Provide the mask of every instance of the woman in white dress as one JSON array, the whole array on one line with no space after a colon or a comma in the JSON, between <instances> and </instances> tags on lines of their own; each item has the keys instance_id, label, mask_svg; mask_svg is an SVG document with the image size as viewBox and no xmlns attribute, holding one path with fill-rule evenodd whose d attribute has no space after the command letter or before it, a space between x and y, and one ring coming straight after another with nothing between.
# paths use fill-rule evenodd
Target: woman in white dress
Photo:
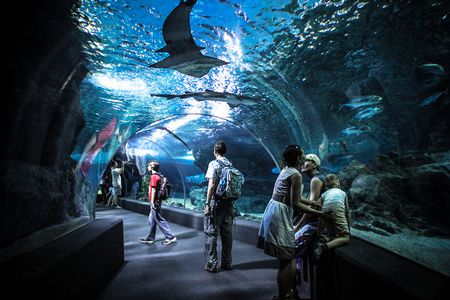
<instances>
[{"instance_id":1,"label":"woman in white dress","mask_svg":"<svg viewBox=\"0 0 450 300\"><path fill-rule=\"evenodd\" d=\"M324 217L322 212L315 210L300 202L301 198L302 177L299 171L304 154L302 149L297 145L290 145L284 150L282 163L283 168L275 182L272 197L266 207L259 230L257 247L263 249L265 253L278 259L279 264L277 276L278 294L274 296L274 299L284 299L291 298L298 299L295 281L295 266L294 262L295 250L295 235L293 223L293 219L294 209Z\"/></svg>"}]
</instances>

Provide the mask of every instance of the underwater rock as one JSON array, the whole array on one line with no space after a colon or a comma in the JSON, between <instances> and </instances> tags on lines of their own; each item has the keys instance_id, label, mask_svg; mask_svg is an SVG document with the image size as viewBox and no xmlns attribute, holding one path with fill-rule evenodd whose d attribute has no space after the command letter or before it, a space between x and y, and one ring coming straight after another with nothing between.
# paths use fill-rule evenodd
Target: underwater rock
<instances>
[{"instance_id":1,"label":"underwater rock","mask_svg":"<svg viewBox=\"0 0 450 300\"><path fill-rule=\"evenodd\" d=\"M357 222L352 222L351 227L355 228L356 229L365 231L369 231L371 230L371 226L365 223Z\"/></svg>"},{"instance_id":2,"label":"underwater rock","mask_svg":"<svg viewBox=\"0 0 450 300\"><path fill-rule=\"evenodd\" d=\"M192 189L189 193L190 200L192 204L197 206L198 203L205 203L206 199L207 188L206 186L202 188L196 188Z\"/></svg>"},{"instance_id":3,"label":"underwater rock","mask_svg":"<svg viewBox=\"0 0 450 300\"><path fill-rule=\"evenodd\" d=\"M444 226L448 229L450 229L450 220L448 217L448 212L450 208L450 198L445 196L448 192L448 186L450 186L450 162L446 162L442 163L437 163L420 166L410 169L411 175L411 193L410 198L412 202L422 207L423 213L433 219L433 223L440 226Z\"/></svg>"},{"instance_id":4,"label":"underwater rock","mask_svg":"<svg viewBox=\"0 0 450 300\"><path fill-rule=\"evenodd\" d=\"M352 160L347 166L340 171L339 176L341 187L345 190L349 190L355 178L360 174L369 174L369 170L366 166L366 165L356 160Z\"/></svg>"},{"instance_id":5,"label":"underwater rock","mask_svg":"<svg viewBox=\"0 0 450 300\"><path fill-rule=\"evenodd\" d=\"M356 177L353 181L350 190L350 194L353 201L358 202L368 202L368 195L375 195L377 189L380 181L378 176L374 175L361 174Z\"/></svg>"},{"instance_id":6,"label":"underwater rock","mask_svg":"<svg viewBox=\"0 0 450 300\"><path fill-rule=\"evenodd\" d=\"M383 229L377 227L371 226L371 231L378 234L386 236L388 236L391 234Z\"/></svg>"},{"instance_id":7,"label":"underwater rock","mask_svg":"<svg viewBox=\"0 0 450 300\"><path fill-rule=\"evenodd\" d=\"M437 227L433 226L429 228L427 228L421 231L421 233L425 236L433 237L440 236L444 237L449 235L449 233Z\"/></svg>"},{"instance_id":8,"label":"underwater rock","mask_svg":"<svg viewBox=\"0 0 450 300\"><path fill-rule=\"evenodd\" d=\"M247 213L259 214L263 214L264 211L267 204L270 199L270 196L265 194L255 194L250 197L243 196L236 201L234 206L238 208L239 208L240 211Z\"/></svg>"},{"instance_id":9,"label":"underwater rock","mask_svg":"<svg viewBox=\"0 0 450 300\"><path fill-rule=\"evenodd\" d=\"M74 193L73 183L74 179L73 173L64 169L60 169L49 167L27 165L22 162L13 160L5 162L1 162L0 167L4 172L0 181L0 187L3 192L3 196L2 207L0 211L1 236L0 244L4 245L20 237L22 237L49 226L63 223L81 215L81 211L76 206L73 201Z\"/></svg>"},{"instance_id":10,"label":"underwater rock","mask_svg":"<svg viewBox=\"0 0 450 300\"><path fill-rule=\"evenodd\" d=\"M405 227L420 233L429 235L434 233L443 236L450 235L450 220L446 217L450 206L450 200L446 195L446 187L450 186L450 162L443 160L437 163L432 157L447 157L447 154L432 155L419 151L408 151L403 155L397 154L381 155L370 165L364 165L355 161L341 171L342 185L344 189L352 179L348 192L352 218L353 222L352 226L366 230L381 232L380 229L390 234L400 232ZM403 167L406 161L410 167Z\"/></svg>"},{"instance_id":11,"label":"underwater rock","mask_svg":"<svg viewBox=\"0 0 450 300\"><path fill-rule=\"evenodd\" d=\"M412 150L408 151L405 151L400 158L399 164L404 167L408 167L419 166L427 164L431 164L435 162L434 161L430 155L424 151L416 150Z\"/></svg>"},{"instance_id":12,"label":"underwater rock","mask_svg":"<svg viewBox=\"0 0 450 300\"><path fill-rule=\"evenodd\" d=\"M380 228L392 234L397 232L396 228L395 227L394 229L395 225L393 225L389 222L384 222L380 220L375 220L373 221L372 221L371 225L374 227Z\"/></svg>"}]
</instances>

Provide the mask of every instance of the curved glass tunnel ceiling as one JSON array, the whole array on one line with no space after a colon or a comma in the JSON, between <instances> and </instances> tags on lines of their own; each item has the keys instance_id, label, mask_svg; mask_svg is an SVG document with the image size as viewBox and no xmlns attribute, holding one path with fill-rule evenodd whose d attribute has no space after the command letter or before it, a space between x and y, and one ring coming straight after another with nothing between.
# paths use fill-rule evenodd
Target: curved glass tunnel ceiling
<instances>
[{"instance_id":1,"label":"curved glass tunnel ceiling","mask_svg":"<svg viewBox=\"0 0 450 300\"><path fill-rule=\"evenodd\" d=\"M269 188L278 167L277 162L260 140L247 130L225 119L209 115L197 114L188 114L169 117L154 123L140 130L126 141L115 156L124 160L135 162L141 175L145 174L146 168L145 162L155 159L159 162L161 167L160 171L168 177L173 184L173 190L176 196L189 199L189 193L194 189L204 186L206 181L204 177L209 161L214 159L213 148L216 141L221 140L227 141L228 150L226 156L232 161L234 166L244 171L246 180L246 189L242 195L246 202L245 206L248 211L241 213L252 213L261 214L263 207L255 210L255 206L251 203L256 196L260 200L264 199L265 195L256 193L256 187L264 182ZM260 192L267 189L259 188ZM186 207L184 201L182 207ZM250 161L248 157L254 158Z\"/></svg>"},{"instance_id":2,"label":"curved glass tunnel ceiling","mask_svg":"<svg viewBox=\"0 0 450 300\"><path fill-rule=\"evenodd\" d=\"M169 117L154 123L136 132L125 144L125 150L127 155L150 156L157 158L161 161L174 161L180 164L191 164L195 160L194 153L199 147L205 147L213 145L217 140L230 141L234 145L239 145L239 152L233 149L230 144L229 149L228 156L239 153L245 156L246 148L250 152L257 148L263 153L267 151L261 141L246 129L239 126L225 119L211 115L199 114L187 114ZM213 158L213 148L211 148L210 157ZM272 155L266 153L270 161ZM205 172L206 166L200 168ZM277 165L276 161L272 162Z\"/></svg>"},{"instance_id":3,"label":"curved glass tunnel ceiling","mask_svg":"<svg viewBox=\"0 0 450 300\"><path fill-rule=\"evenodd\" d=\"M308 121L305 112L317 113L311 105L299 111L295 99L300 100L301 96L295 87L290 85L286 78L270 61L275 52L269 55L274 36L267 32L266 21L256 15L268 8L283 8L290 1L277 1L273 3L259 3L256 7L254 1L242 1L238 4L223 2L199 1L194 5L190 14L190 28L195 42L204 49L203 54L229 62L229 64L212 68L209 73L200 78L192 77L170 69L156 69L148 66L168 57L167 53L154 52L165 45L162 33L164 20L180 1L151 2L147 1L121 1L101 2L88 0L82 2L81 28L89 35L85 47L91 71L81 87L81 98L86 118L86 127L80 136L79 151L89 138L115 116L121 129L130 127L129 135L155 121L172 115L197 113L208 114L225 118L252 130L275 153L279 155L279 149L286 144L294 142L302 143L304 147L317 147L322 137L320 121L314 125L314 130L308 130ZM168 99L151 95L160 94L182 95L186 92L201 92L208 90L223 92L250 97L258 104L231 106L213 99L198 101L193 98L178 98ZM249 17L262 24L260 28L249 21ZM272 14L289 16L289 12L280 12ZM275 24L271 30L277 30Z\"/></svg>"}]
</instances>

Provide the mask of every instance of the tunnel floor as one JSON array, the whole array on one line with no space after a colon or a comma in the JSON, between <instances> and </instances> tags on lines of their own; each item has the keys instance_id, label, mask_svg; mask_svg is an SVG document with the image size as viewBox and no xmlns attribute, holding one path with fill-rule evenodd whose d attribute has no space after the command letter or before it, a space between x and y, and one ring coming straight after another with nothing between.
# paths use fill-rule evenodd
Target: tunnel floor
<instances>
[{"instance_id":1,"label":"tunnel floor","mask_svg":"<svg viewBox=\"0 0 450 300\"><path fill-rule=\"evenodd\" d=\"M169 222L172 232L177 236L177 242L166 246L161 243L164 238L158 228L157 233L157 241L153 244L143 244L139 242L139 238L144 237L148 231L147 216L117 208L96 210L96 219L113 218L122 219L124 228L124 239L125 261L122 267L101 293L97 299L155 299L159 300L170 299L241 299L252 300L271 299L273 295L277 293L276 276L277 263L275 259L264 254L262 250L258 249L255 245L235 240L233 246L233 270L210 273L203 270L205 259L203 253L203 232ZM219 254L221 249L219 238Z\"/></svg>"}]
</instances>

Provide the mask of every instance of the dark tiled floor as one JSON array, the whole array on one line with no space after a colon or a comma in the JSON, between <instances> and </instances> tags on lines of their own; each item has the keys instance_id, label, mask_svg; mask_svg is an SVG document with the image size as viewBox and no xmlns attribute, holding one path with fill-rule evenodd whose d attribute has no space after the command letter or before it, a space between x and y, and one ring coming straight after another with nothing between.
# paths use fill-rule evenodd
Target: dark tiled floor
<instances>
[{"instance_id":1,"label":"dark tiled floor","mask_svg":"<svg viewBox=\"0 0 450 300\"><path fill-rule=\"evenodd\" d=\"M125 262L122 268L110 282L98 299L181 299L185 300L194 299L230 299L234 300L271 299L277 290L276 281L276 259L266 255L254 245L234 240L233 249L233 270L216 273L210 273L203 270L205 262L203 254L203 232L171 223L172 230L179 240L175 243L167 246L160 244L164 237L158 229L157 234L157 241L153 244L141 244L138 239L146 235L148 228L146 216L122 209L103 209L96 212L96 218L118 218L123 219L124 228ZM219 254L221 248L219 243Z\"/></svg>"}]
</instances>

